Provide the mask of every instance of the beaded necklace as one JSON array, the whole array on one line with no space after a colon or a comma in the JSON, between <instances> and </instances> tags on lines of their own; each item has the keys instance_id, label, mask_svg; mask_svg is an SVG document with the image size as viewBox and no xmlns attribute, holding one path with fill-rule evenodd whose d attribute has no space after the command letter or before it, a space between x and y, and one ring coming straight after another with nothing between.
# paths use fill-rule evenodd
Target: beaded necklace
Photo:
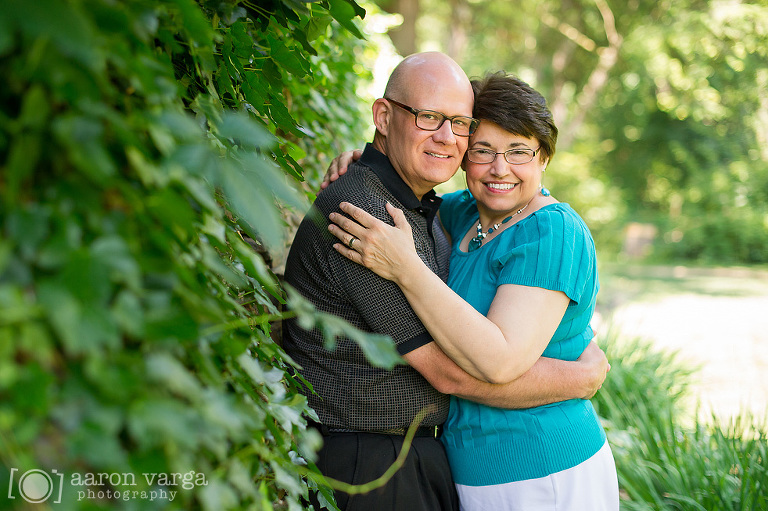
<instances>
[{"instance_id":1,"label":"beaded necklace","mask_svg":"<svg viewBox=\"0 0 768 511\"><path fill-rule=\"evenodd\" d=\"M493 224L493 226L489 228L487 232L483 232L482 228L482 224L480 220L478 220L477 228L477 235L470 240L466 251L471 252L479 248L483 243L486 237L493 232L498 229L501 225L505 224L513 218L525 210L536 196L534 195L525 206L524 206L511 215L502 220L501 222ZM540 191L542 195L549 196L550 194L546 188L542 188Z\"/></svg>"}]
</instances>

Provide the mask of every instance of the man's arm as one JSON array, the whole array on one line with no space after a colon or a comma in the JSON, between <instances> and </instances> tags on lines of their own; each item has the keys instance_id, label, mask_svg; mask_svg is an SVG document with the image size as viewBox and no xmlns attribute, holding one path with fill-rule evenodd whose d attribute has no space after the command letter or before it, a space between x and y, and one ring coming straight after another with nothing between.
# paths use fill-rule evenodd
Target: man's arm
<instances>
[{"instance_id":1,"label":"man's arm","mask_svg":"<svg viewBox=\"0 0 768 511\"><path fill-rule=\"evenodd\" d=\"M494 407L513 409L528 408L576 398L590 399L602 385L610 366L603 352L594 342L590 343L577 361L571 362L543 357L539 359L533 367L516 380L505 384L492 384L478 380L466 373L451 360L436 343L432 342L404 355L404 359L424 376L438 391Z\"/></svg>"}]
</instances>

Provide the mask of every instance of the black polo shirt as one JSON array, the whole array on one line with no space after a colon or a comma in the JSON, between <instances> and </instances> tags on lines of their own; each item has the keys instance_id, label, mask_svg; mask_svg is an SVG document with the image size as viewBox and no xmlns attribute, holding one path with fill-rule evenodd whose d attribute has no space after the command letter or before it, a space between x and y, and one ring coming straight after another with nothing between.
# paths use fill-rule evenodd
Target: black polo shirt
<instances>
[{"instance_id":1,"label":"black polo shirt","mask_svg":"<svg viewBox=\"0 0 768 511\"><path fill-rule=\"evenodd\" d=\"M361 330L388 335L393 339L400 354L405 354L433 340L408 303L398 286L338 254L331 245L339 241L327 231L328 216L343 200L352 203L380 219L393 224L385 208L386 201L403 210L412 228L417 251L426 264L445 281L448 275L450 246L437 222L436 213L441 201L432 190L420 201L392 167L387 157L368 144L360 160L351 166L346 174L319 194L312 208L302 222L293 242L286 265L285 281L313 303L317 309L341 317ZM389 370L372 367L356 343L350 339L340 338L334 351L324 350L322 335L317 329L305 330L294 320L286 322L284 345L286 352L302 367L301 373L311 384L318 395L306 392L310 405L318 414L321 422L330 427L372 431L408 426L419 411L427 405L436 405L436 410L422 424L428 426L442 424L447 417L449 397L439 393L413 368L404 364Z\"/></svg>"}]
</instances>

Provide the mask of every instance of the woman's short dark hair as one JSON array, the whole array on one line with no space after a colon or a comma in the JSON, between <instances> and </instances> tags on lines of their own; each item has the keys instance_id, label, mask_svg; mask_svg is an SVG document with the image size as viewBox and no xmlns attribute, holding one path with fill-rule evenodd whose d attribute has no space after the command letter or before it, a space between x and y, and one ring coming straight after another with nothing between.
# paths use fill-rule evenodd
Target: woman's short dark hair
<instances>
[{"instance_id":1,"label":"woman's short dark hair","mask_svg":"<svg viewBox=\"0 0 768 511\"><path fill-rule=\"evenodd\" d=\"M475 98L473 116L481 121L488 120L516 135L537 139L541 145L541 156L550 159L554 156L558 131L544 97L522 80L504 72L489 73L484 78L471 80Z\"/></svg>"}]
</instances>

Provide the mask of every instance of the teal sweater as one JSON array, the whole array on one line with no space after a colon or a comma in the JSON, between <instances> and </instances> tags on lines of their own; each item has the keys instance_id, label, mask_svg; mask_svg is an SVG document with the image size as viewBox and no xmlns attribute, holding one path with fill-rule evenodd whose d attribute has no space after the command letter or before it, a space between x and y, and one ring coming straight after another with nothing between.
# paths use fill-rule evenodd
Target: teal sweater
<instances>
[{"instance_id":1,"label":"teal sweater","mask_svg":"<svg viewBox=\"0 0 768 511\"><path fill-rule=\"evenodd\" d=\"M565 293L570 299L565 315L542 356L567 360L577 360L593 336L589 323L594 311L598 283L594 242L586 225L569 205L561 203L546 206L513 225L472 253L460 251L459 244L464 235L478 223L476 202L466 190L443 196L440 212L442 222L452 239L449 286L483 315L487 314L497 288L504 283L544 288ZM606 437L590 401L577 399L524 410L504 410L453 397L442 437L456 483L473 486L491 485L541 477L575 466L589 458L603 446Z\"/></svg>"}]
</instances>

